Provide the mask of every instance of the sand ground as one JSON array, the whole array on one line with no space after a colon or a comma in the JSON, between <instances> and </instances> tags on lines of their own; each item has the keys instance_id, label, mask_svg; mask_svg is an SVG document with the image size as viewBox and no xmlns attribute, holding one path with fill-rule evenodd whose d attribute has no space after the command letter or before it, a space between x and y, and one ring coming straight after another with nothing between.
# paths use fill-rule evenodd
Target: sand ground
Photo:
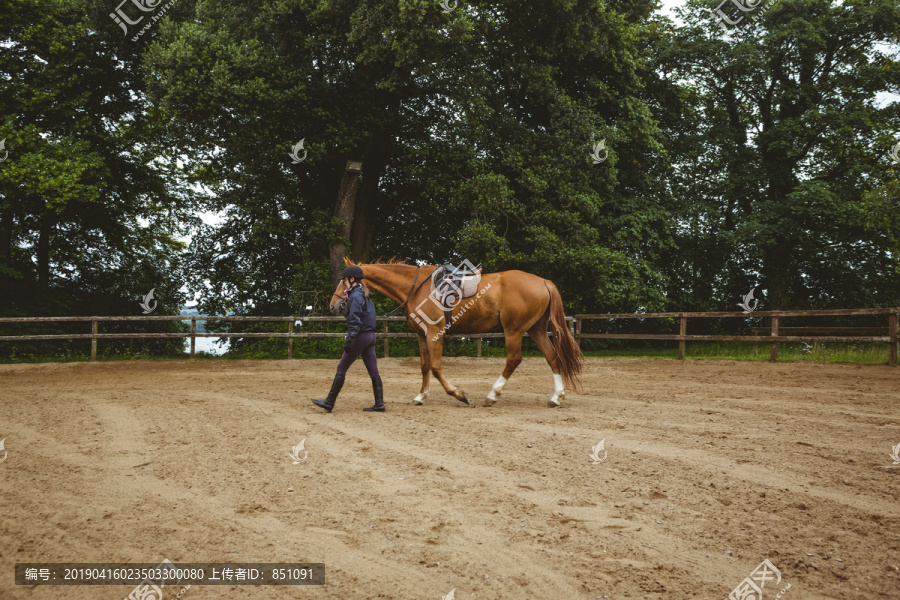
<instances>
[{"instance_id":1,"label":"sand ground","mask_svg":"<svg viewBox=\"0 0 900 600\"><path fill-rule=\"evenodd\" d=\"M456 600L538 598L724 598L766 558L780 571L781 583L768 582L763 597L791 600L900 598L900 464L892 468L891 449L900 442L900 367L643 359L587 359L581 393L569 393L560 409L546 407L553 383L544 359L525 359L493 408L479 406L504 364L501 359L445 358L445 374L480 404L468 408L435 388L424 407L410 404L421 383L418 358L381 359L388 412L380 415L360 412L371 403L371 385L361 364L353 366L335 412L326 415L308 402L327 393L336 361L185 361L0 365L0 436L9 455L0 465L0 598L122 599L134 586L15 586L12 573L16 562L325 562L326 586L192 587L183 598L363 598L438 599L456 589ZM289 450L305 438L306 461L294 465ZM605 461L592 465L590 449L605 439Z\"/></svg>"}]
</instances>

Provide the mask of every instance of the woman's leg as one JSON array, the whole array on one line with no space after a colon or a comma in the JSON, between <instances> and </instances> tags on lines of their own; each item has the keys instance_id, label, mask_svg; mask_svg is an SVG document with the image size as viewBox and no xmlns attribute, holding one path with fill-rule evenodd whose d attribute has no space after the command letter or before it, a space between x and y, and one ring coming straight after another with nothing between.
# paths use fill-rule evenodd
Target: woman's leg
<instances>
[{"instance_id":1,"label":"woman's leg","mask_svg":"<svg viewBox=\"0 0 900 600\"><path fill-rule=\"evenodd\" d=\"M344 351L337 367L337 372L341 374L345 374L359 356L362 349L357 347L358 338L351 343L350 351Z\"/></svg>"},{"instance_id":2,"label":"woman's leg","mask_svg":"<svg viewBox=\"0 0 900 600\"><path fill-rule=\"evenodd\" d=\"M363 410L369 412L384 412L383 393L382 381L377 366L377 362L375 350L375 334L371 332L363 335L370 336L370 341L365 347L362 352L362 358L372 382L375 402L373 406Z\"/></svg>"},{"instance_id":3,"label":"woman's leg","mask_svg":"<svg viewBox=\"0 0 900 600\"><path fill-rule=\"evenodd\" d=\"M358 336L361 338L365 336L366 338L366 345L361 351L361 355L365 366L370 377L371 378L379 377L375 347L376 338L374 332L367 332Z\"/></svg>"},{"instance_id":4,"label":"woman's leg","mask_svg":"<svg viewBox=\"0 0 900 600\"><path fill-rule=\"evenodd\" d=\"M336 400L345 380L345 374L350 367L363 350L364 346L362 336L358 336L351 344L349 352L345 351L342 355L337 367L336 373L331 390L326 398L321 400L313 400L313 403L329 412L333 409Z\"/></svg>"}]
</instances>

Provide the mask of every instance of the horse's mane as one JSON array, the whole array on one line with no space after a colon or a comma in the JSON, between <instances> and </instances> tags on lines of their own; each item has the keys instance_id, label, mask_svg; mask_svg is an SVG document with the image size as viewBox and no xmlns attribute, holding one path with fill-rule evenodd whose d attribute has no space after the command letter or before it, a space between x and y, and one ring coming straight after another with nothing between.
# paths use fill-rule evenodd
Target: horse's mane
<instances>
[{"instance_id":1,"label":"horse's mane","mask_svg":"<svg viewBox=\"0 0 900 600\"><path fill-rule=\"evenodd\" d=\"M380 258L368 261L369 262L356 262L350 261L350 264L371 264L392 265L396 264L410 266L406 260L393 257L386 261Z\"/></svg>"}]
</instances>

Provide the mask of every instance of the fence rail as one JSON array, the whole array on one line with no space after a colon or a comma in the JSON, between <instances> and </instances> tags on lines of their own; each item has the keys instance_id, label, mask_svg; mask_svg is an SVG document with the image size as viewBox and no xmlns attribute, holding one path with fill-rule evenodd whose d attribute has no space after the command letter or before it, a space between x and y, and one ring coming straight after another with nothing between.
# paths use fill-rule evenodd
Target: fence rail
<instances>
[{"instance_id":1,"label":"fence rail","mask_svg":"<svg viewBox=\"0 0 900 600\"><path fill-rule=\"evenodd\" d=\"M608 314L575 314L575 337L580 345L582 339L630 339L679 341L678 358L683 360L687 341L748 341L756 344L764 340L771 343L770 360L777 360L779 342L872 343L887 343L889 347L889 366L896 366L898 358L898 319L900 307L883 308L786 311L728 312L675 312ZM783 317L840 316L855 316L860 315L888 315L887 335L853 335L861 332L859 327L835 328L784 328L788 329L838 329L847 335L813 335L809 332L794 331L805 335L779 335L779 321ZM678 318L680 322L679 334L582 334L582 323L587 320L642 319L652 319L656 318ZM769 335L687 335L687 318L761 318L770 318L770 327L766 328ZM870 331L882 328L864 328Z\"/></svg>"},{"instance_id":2,"label":"fence rail","mask_svg":"<svg viewBox=\"0 0 900 600\"><path fill-rule=\"evenodd\" d=\"M785 342L884 343L889 344L889 365L896 366L898 357L898 322L900 307L884 308L789 311L727 312L674 312L606 314L579 314L567 318L568 327L580 346L583 339L618 339L679 341L678 358L683 360L687 341L744 341L758 343L764 340L771 344L770 360L777 360L778 344ZM231 316L174 316L93 316L71 317L22 317L0 318L0 323L91 322L91 332L83 334L0 336L0 341L39 341L69 339L91 339L91 360L96 361L97 341L103 339L174 338L190 338L190 357L195 356L195 340L199 337L232 338L288 338L288 358L293 358L294 339L344 337L340 332L295 332L294 327L296 322L342 322L344 317L312 316L303 317ZM680 325L679 334L620 334L582 333L582 323L593 320L644 319L679 318ZM855 316L860 315L888 315L888 328L856 327L820 328L786 327L784 333L796 333L802 335L779 335L779 321L783 317L838 316ZM770 318L770 326L766 328L757 327L751 328L755 333L764 332L768 335L687 335L688 318ZM98 325L102 322L131 322L135 321L191 321L191 331L182 333L98 333ZM196 329L197 321L270 322L287 322L288 332L199 333ZM376 321L383 323L383 331L375 335L384 340L384 356L389 357L389 338L415 338L417 334L410 332L388 332L388 322L406 322L403 316L381 316ZM482 339L504 337L503 332L471 334L451 334L447 337L473 339L477 341L477 357L482 355ZM815 333L842 333L846 335L812 335ZM886 333L886 335L859 335L862 333Z\"/></svg>"},{"instance_id":3,"label":"fence rail","mask_svg":"<svg viewBox=\"0 0 900 600\"><path fill-rule=\"evenodd\" d=\"M342 338L345 334L337 332L295 332L294 327L297 322L343 322L346 318L338 316L318 316L258 317L201 315L193 316L167 316L82 316L60 317L22 317L0 318L0 323L91 322L91 333L79 334L26 335L18 336L0 336L0 341L41 341L71 339L91 339L91 362L96 360L98 340L107 339L174 338L190 338L190 358L195 356L195 338L288 338L288 359L293 358L294 339L327 338ZM138 322L142 321L191 321L191 331L182 333L98 333L99 322ZM195 331L197 320L205 321L268 322L288 322L288 332L261 332L205 333ZM389 358L389 338L416 338L418 334L411 332L388 332L388 322L407 322L406 316L379 316L375 321L383 323L383 331L375 335L384 340L384 356ZM475 334L450 334L444 337L475 339L477 343L476 356L482 357L482 339L504 337L499 331ZM573 317L567 317L570 331L574 333Z\"/></svg>"}]
</instances>

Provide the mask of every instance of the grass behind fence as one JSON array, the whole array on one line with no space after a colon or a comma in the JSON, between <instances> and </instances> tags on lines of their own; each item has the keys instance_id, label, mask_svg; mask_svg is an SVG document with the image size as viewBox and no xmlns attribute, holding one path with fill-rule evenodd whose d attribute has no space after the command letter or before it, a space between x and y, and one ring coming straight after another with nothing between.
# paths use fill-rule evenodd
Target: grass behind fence
<instances>
[{"instance_id":1,"label":"grass behind fence","mask_svg":"<svg viewBox=\"0 0 900 600\"><path fill-rule=\"evenodd\" d=\"M887 364L889 357L889 347L885 344L809 343L784 343L778 343L778 362L801 361L839 363ZM768 361L770 357L770 343L759 342L758 347L758 354L754 354L753 342L687 342L685 352L685 359L699 359ZM668 358L677 359L678 353L677 341L668 347L640 347L585 350L585 356L600 357Z\"/></svg>"},{"instance_id":2,"label":"grass behind fence","mask_svg":"<svg viewBox=\"0 0 900 600\"><path fill-rule=\"evenodd\" d=\"M886 344L794 343L778 343L778 361L803 361L837 363L887 364L889 351ZM18 353L15 346L22 342L8 342L9 353L0 357L0 363L74 362L90 360L90 344L88 340L62 340L29 344L29 352ZM605 358L623 357L677 359L678 342L667 341L581 340L585 356ZM761 340L758 344L758 354L754 354L752 342L687 342L685 359L769 361L770 343ZM288 340L284 338L249 338L224 347L228 351L218 356L197 351L196 358L207 360L226 359L287 359ZM169 360L186 358L190 345L187 339L182 353L176 351L177 343L160 344L142 349L101 339L98 343L98 361L130 360ZM343 345L342 338L299 338L294 340L293 359L340 359ZM476 357L477 344L475 339L448 338L444 342L443 355L447 357L462 356ZM419 357L418 340L408 338L390 338L390 357ZM482 341L482 357L506 357L503 338L491 338ZM305 330L344 332L344 323L314 323ZM529 357L543 357L533 342L527 337L523 342L523 355ZM406 332L405 323L390 323L389 331ZM383 338L376 341L376 356L381 359L384 353ZM268 324L273 331L287 331L287 324ZM255 331L261 330L257 322Z\"/></svg>"}]
</instances>

